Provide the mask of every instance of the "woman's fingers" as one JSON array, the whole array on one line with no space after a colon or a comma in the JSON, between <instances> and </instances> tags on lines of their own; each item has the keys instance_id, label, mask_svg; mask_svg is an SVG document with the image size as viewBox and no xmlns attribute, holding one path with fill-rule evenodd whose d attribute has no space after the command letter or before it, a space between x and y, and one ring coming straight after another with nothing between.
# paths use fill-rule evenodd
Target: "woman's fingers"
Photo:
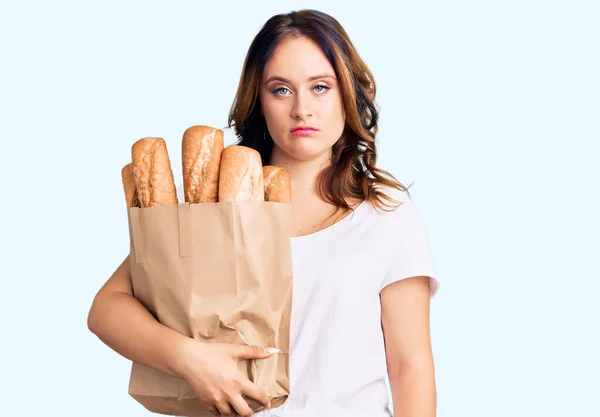
<instances>
[{"instance_id":1,"label":"woman's fingers","mask_svg":"<svg viewBox=\"0 0 600 417\"><path fill-rule=\"evenodd\" d=\"M221 415L230 416L235 414L227 401L221 401L216 404L216 406Z\"/></svg>"},{"instance_id":2,"label":"woman's fingers","mask_svg":"<svg viewBox=\"0 0 600 417\"><path fill-rule=\"evenodd\" d=\"M280 349L271 347L265 348L257 346L240 345L232 344L228 346L231 357L237 360L248 359L265 359L270 357L274 354L279 352Z\"/></svg>"},{"instance_id":3,"label":"woman's fingers","mask_svg":"<svg viewBox=\"0 0 600 417\"><path fill-rule=\"evenodd\" d=\"M264 390L256 384L252 382L248 379L243 379L241 382L242 390L242 394L246 396L254 399L266 407L270 407L270 401L268 396L265 390Z\"/></svg>"},{"instance_id":4,"label":"woman's fingers","mask_svg":"<svg viewBox=\"0 0 600 417\"><path fill-rule=\"evenodd\" d=\"M210 405L208 408L211 413L217 417L220 417L221 415L221 414L215 405Z\"/></svg>"},{"instance_id":5,"label":"woman's fingers","mask_svg":"<svg viewBox=\"0 0 600 417\"><path fill-rule=\"evenodd\" d=\"M231 398L229 401L231 405L238 414L240 416L244 417L253 416L254 412L245 399L240 395Z\"/></svg>"}]
</instances>

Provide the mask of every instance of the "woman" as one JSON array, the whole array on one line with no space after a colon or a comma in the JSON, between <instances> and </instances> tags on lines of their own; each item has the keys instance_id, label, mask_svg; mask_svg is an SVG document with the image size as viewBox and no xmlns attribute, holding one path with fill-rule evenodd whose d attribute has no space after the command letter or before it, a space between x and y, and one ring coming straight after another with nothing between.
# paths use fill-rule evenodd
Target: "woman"
<instances>
[{"instance_id":1,"label":"woman","mask_svg":"<svg viewBox=\"0 0 600 417\"><path fill-rule=\"evenodd\" d=\"M386 172L376 167L377 110L374 101L376 87L371 73L357 53L342 26L331 16L312 9L271 17L253 41L246 58L237 94L229 118L229 126L235 128L241 144L259 150L264 165L284 166L292 175L293 207L293 235L291 239L294 280L290 344L290 396L283 405L254 415L287 417L306 416L390 416L385 378L389 377L395 416L435 416L436 396L429 327L429 304L438 287L429 250L427 231L409 197L408 190ZM206 344L182 335L158 323L132 295L128 262L126 258L96 296L88 320L91 331L123 356L187 380L204 403L217 415L252 415L243 394L269 405L263 389L239 376L236 361L246 358L265 358L273 353L264 347Z\"/></svg>"}]
</instances>

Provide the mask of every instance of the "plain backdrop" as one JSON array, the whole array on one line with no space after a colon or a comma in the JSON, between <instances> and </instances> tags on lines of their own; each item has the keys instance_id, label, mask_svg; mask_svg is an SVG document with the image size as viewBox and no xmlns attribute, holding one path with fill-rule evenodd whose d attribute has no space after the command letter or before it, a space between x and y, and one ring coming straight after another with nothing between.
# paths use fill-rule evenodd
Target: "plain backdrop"
<instances>
[{"instance_id":1,"label":"plain backdrop","mask_svg":"<svg viewBox=\"0 0 600 417\"><path fill-rule=\"evenodd\" d=\"M413 200L430 233L432 251L442 287L432 302L432 333L440 417L600 416L598 340L599 241L600 39L600 7L597 1L400 1L337 2L280 0L243 2L157 1L97 2L55 1L1 1L0 6L0 119L2 203L0 311L3 317L0 376L3 416L149 416L127 393L130 363L104 345L86 328L86 317L94 295L128 252L129 239L120 170L129 159L131 143L146 135L166 138L177 183L181 182L179 146L184 129L197 123L225 127L248 45L265 21L274 14L314 7L338 18L376 78L380 111L379 165L410 187ZM226 145L236 139L227 131Z\"/></svg>"}]
</instances>

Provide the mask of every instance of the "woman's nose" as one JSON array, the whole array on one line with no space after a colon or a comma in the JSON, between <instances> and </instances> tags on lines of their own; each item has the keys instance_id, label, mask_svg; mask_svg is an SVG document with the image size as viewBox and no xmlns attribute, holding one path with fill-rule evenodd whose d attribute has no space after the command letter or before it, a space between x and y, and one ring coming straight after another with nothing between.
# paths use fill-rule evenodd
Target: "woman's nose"
<instances>
[{"instance_id":1,"label":"woman's nose","mask_svg":"<svg viewBox=\"0 0 600 417\"><path fill-rule=\"evenodd\" d=\"M302 99L299 95L296 101L295 105L292 110L291 115L294 118L307 119L311 117L312 115L308 108L306 104L306 99Z\"/></svg>"}]
</instances>

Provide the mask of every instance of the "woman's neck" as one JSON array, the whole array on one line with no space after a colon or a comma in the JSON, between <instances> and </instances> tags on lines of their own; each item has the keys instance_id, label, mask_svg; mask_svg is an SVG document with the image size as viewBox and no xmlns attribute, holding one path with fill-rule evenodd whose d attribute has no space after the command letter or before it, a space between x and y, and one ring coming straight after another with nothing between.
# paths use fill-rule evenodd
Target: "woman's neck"
<instances>
[{"instance_id":1,"label":"woman's neck","mask_svg":"<svg viewBox=\"0 0 600 417\"><path fill-rule=\"evenodd\" d=\"M313 196L317 194L316 187L316 181L319 174L322 170L331 164L331 152L325 153L312 160L298 160L291 157L276 146L274 146L269 164L285 168L291 175L293 197L303 198L309 196Z\"/></svg>"}]
</instances>

